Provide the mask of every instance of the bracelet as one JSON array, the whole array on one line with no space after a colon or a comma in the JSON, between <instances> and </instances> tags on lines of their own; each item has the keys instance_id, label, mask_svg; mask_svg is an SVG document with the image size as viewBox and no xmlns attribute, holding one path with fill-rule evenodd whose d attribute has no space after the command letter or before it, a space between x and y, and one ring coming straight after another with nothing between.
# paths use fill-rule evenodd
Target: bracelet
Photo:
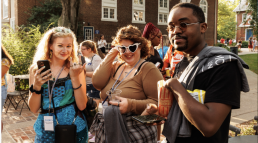
<instances>
[{"instance_id":1,"label":"bracelet","mask_svg":"<svg viewBox=\"0 0 258 143\"><path fill-rule=\"evenodd\" d=\"M29 89L31 92L31 93L35 92L37 94L42 94L43 93L43 89L42 86L40 91L38 91L34 90L33 87L33 83Z\"/></svg>"},{"instance_id":2,"label":"bracelet","mask_svg":"<svg viewBox=\"0 0 258 143\"><path fill-rule=\"evenodd\" d=\"M80 86L76 88L71 88L74 90L75 90L79 89L82 85L81 83Z\"/></svg>"}]
</instances>

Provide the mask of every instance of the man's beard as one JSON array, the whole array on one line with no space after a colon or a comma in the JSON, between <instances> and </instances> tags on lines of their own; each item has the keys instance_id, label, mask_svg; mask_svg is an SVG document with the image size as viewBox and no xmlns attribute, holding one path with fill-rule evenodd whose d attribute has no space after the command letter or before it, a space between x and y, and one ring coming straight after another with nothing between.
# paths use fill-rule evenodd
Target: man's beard
<instances>
[{"instance_id":1,"label":"man's beard","mask_svg":"<svg viewBox=\"0 0 258 143\"><path fill-rule=\"evenodd\" d=\"M186 50L188 46L188 42L187 37L183 36L179 35L181 34L176 34L178 35L173 36L171 40L171 43L173 43L173 45L175 49L175 50L180 51L185 51ZM185 39L186 43L185 41L185 45L181 46L176 46L178 45L174 44L174 39L177 37L184 39Z\"/></svg>"}]
</instances>

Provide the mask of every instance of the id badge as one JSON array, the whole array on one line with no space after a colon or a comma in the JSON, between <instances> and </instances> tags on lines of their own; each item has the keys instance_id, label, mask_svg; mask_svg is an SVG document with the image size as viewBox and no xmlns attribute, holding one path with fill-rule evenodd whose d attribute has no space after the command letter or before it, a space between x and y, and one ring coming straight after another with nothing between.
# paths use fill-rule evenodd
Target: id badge
<instances>
[{"instance_id":1,"label":"id badge","mask_svg":"<svg viewBox=\"0 0 258 143\"><path fill-rule=\"evenodd\" d=\"M44 116L44 130L47 131L54 131L54 125L53 120L53 116Z\"/></svg>"}]
</instances>

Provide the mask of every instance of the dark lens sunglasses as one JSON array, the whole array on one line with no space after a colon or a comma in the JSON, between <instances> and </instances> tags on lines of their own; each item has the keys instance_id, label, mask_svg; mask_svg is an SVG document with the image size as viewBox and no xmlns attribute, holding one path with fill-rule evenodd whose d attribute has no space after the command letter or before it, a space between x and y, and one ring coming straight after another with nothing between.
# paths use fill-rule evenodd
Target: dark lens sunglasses
<instances>
[{"instance_id":1,"label":"dark lens sunglasses","mask_svg":"<svg viewBox=\"0 0 258 143\"><path fill-rule=\"evenodd\" d=\"M179 27L180 30L185 31L186 31L186 30L189 25L198 24L201 22L191 23L187 24L187 23L182 22L178 25L180 26L169 25L168 30L167 28L168 32L173 32L177 26L178 27Z\"/></svg>"},{"instance_id":2,"label":"dark lens sunglasses","mask_svg":"<svg viewBox=\"0 0 258 143\"><path fill-rule=\"evenodd\" d=\"M119 53L123 53L122 54L126 52L126 49L130 49L128 50L133 53L137 50L138 46L142 43L134 43L133 45L125 46L118 46L119 51L121 52Z\"/></svg>"}]
</instances>

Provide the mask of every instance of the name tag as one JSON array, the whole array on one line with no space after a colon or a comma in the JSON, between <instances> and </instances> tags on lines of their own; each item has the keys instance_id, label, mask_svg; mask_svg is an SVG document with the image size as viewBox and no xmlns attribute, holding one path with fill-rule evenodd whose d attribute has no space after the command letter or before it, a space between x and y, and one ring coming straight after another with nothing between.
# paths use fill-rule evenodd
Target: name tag
<instances>
[{"instance_id":1,"label":"name tag","mask_svg":"<svg viewBox=\"0 0 258 143\"><path fill-rule=\"evenodd\" d=\"M53 116L44 116L44 130L47 131L54 131L54 125L53 120Z\"/></svg>"}]
</instances>

